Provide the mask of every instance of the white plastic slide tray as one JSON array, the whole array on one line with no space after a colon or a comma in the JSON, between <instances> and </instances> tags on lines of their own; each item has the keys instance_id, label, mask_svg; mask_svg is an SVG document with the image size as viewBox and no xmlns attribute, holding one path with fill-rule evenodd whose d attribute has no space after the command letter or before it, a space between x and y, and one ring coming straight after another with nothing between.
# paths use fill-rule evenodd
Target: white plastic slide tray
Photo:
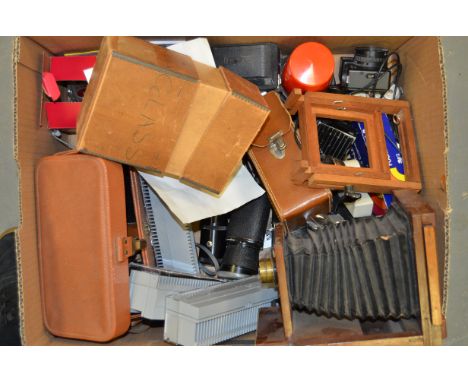
<instances>
[{"instance_id":1,"label":"white plastic slide tray","mask_svg":"<svg viewBox=\"0 0 468 382\"><path fill-rule=\"evenodd\" d=\"M179 292L203 288L220 283L216 280L207 278L196 278L189 275L172 274L161 271L155 268L149 268L140 266L139 269L131 269L130 278L130 305L132 310L140 311L143 318L154 320L164 320L165 316L165 308L166 296Z\"/></svg>"},{"instance_id":2,"label":"white plastic slide tray","mask_svg":"<svg viewBox=\"0 0 468 382\"><path fill-rule=\"evenodd\" d=\"M200 274L196 251L194 235L190 224L184 225L178 221L164 204L156 193L146 182L141 176L140 178L141 190L146 213L146 217L150 232L151 244L154 250L156 263L160 267L175 271L193 274Z\"/></svg>"},{"instance_id":3,"label":"white plastic slide tray","mask_svg":"<svg viewBox=\"0 0 468 382\"><path fill-rule=\"evenodd\" d=\"M262 307L267 307L278 298L277 291L273 288L264 288L256 275L245 279L225 283L194 291L185 292L168 296L166 300L166 315L164 331L164 337L166 341L183 345L210 345L224 341L252 331L256 330L258 318L258 310Z\"/></svg>"}]
</instances>

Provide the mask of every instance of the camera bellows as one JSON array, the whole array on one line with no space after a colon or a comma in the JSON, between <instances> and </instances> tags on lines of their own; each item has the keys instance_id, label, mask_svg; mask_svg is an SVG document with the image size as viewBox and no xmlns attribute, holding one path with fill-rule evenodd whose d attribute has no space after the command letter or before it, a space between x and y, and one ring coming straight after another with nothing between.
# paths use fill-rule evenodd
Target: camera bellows
<instances>
[{"instance_id":1,"label":"camera bellows","mask_svg":"<svg viewBox=\"0 0 468 382\"><path fill-rule=\"evenodd\" d=\"M293 308L331 317L353 319L397 319L415 317L419 316L419 308L415 260L410 223L405 213L395 201L386 215L382 218L370 217L341 222L337 224L326 225L314 231L304 227L289 234L287 241L288 245L285 258L290 298Z\"/></svg>"}]
</instances>

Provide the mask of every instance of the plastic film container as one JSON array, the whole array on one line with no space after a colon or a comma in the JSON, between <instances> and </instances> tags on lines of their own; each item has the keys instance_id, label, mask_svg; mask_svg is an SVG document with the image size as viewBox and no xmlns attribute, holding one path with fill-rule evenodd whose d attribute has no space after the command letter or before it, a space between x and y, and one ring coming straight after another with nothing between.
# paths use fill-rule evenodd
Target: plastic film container
<instances>
[{"instance_id":1,"label":"plastic film container","mask_svg":"<svg viewBox=\"0 0 468 382\"><path fill-rule=\"evenodd\" d=\"M289 93L295 88L299 88L303 91L321 91L327 88L333 75L334 69L334 59L330 50L325 46L319 43L313 42L309 42L300 45L294 49L287 61L282 74L282 84L285 90Z\"/></svg>"}]
</instances>

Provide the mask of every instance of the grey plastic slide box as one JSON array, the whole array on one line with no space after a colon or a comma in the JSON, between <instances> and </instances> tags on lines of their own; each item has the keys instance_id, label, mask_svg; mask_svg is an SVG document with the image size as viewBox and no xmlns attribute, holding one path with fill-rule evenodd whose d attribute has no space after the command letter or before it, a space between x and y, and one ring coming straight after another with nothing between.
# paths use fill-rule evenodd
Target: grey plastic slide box
<instances>
[{"instance_id":1,"label":"grey plastic slide box","mask_svg":"<svg viewBox=\"0 0 468 382\"><path fill-rule=\"evenodd\" d=\"M147 222L150 230L150 240L154 250L156 263L158 267L170 270L193 274L200 274L197 257L193 230L190 225L184 225L174 217L170 211L155 192L140 175L140 181Z\"/></svg>"},{"instance_id":2,"label":"grey plastic slide box","mask_svg":"<svg viewBox=\"0 0 468 382\"><path fill-rule=\"evenodd\" d=\"M219 281L201 278L194 278L187 275L184 277L160 273L157 269L145 270L143 266L139 269L131 269L130 278L130 306L132 310L140 311L143 318L154 320L164 320L165 316L165 308L166 296L179 292L203 288L219 283Z\"/></svg>"},{"instance_id":3,"label":"grey plastic slide box","mask_svg":"<svg viewBox=\"0 0 468 382\"><path fill-rule=\"evenodd\" d=\"M166 316L164 330L164 337L166 341L183 345L210 345L225 341L243 334L256 330L258 318L258 310L262 307L267 307L279 297L275 288L263 288L257 276L244 279L216 285L207 288L171 295L166 298Z\"/></svg>"}]
</instances>

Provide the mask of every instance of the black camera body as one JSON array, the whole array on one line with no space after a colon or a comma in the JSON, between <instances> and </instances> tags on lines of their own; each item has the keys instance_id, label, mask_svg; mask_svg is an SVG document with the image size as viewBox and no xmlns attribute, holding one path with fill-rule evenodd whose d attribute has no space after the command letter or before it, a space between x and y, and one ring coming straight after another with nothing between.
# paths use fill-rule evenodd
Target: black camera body
<instances>
[{"instance_id":1,"label":"black camera body","mask_svg":"<svg viewBox=\"0 0 468 382\"><path fill-rule=\"evenodd\" d=\"M342 57L340 65L340 87L345 91L378 91L383 92L389 90L391 78L391 73L386 66L386 62L388 55L388 50L383 48L371 47L356 47L354 57Z\"/></svg>"}]
</instances>

